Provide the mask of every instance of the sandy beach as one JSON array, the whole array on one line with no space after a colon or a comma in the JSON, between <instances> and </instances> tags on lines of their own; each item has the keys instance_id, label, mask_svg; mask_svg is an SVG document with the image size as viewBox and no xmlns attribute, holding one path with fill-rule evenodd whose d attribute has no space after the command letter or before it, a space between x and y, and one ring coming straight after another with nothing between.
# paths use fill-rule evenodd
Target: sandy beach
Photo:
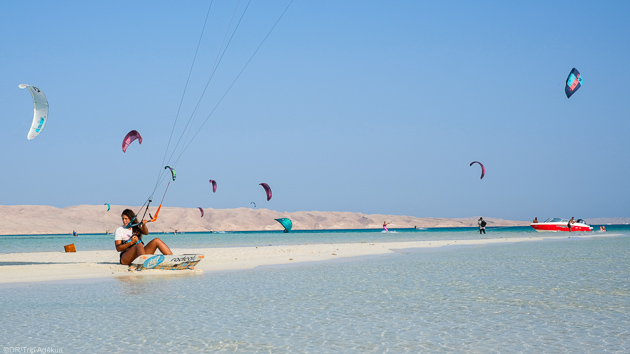
<instances>
[{"instance_id":1,"label":"sandy beach","mask_svg":"<svg viewBox=\"0 0 630 354\"><path fill-rule=\"evenodd\" d=\"M293 220L294 230L343 229L377 229L382 227L382 221L387 220L392 228L435 227L476 227L478 217L454 219L440 218L421 218L405 216L343 212L281 212L265 209L238 208L234 209L205 209L206 215L202 219L197 209L167 207L162 209L158 222L149 224L151 232L194 231L230 231L281 230L281 226L273 219L283 217ZM204 272L250 269L261 266L332 260L342 258L386 254L409 248L430 248L457 245L484 245L498 243L536 241L547 239L561 239L569 236L563 235L537 235L528 237L469 240L391 242L366 243L339 243L246 247L190 248L173 248L174 254L204 254L205 258L194 271L178 271L178 274L198 274ZM53 252L9 253L0 255L0 283L32 282L129 276L151 276L163 274L173 275L173 271L157 271L129 272L128 267L118 264L118 253L113 250L80 251L75 253ZM112 206L108 212L106 206L84 205L62 208L47 206L0 206L0 235L28 234L64 234L75 230L79 233L112 233L120 223L120 214L127 206ZM486 218L489 226L525 226L529 222ZM592 234L584 237L602 236Z\"/></svg>"},{"instance_id":2,"label":"sandy beach","mask_svg":"<svg viewBox=\"0 0 630 354\"><path fill-rule=\"evenodd\" d=\"M204 260L197 265L196 270L176 271L149 270L128 272L128 267L118 264L118 253L113 250L91 251L82 251L74 253L54 252L44 252L0 254L0 283L37 282L59 280L70 280L112 277L126 277L200 274L204 272L210 272L249 269L261 266L293 264L305 262L324 261L352 257L389 254L412 248L434 248L448 246L478 246L495 244L565 239L569 237L576 238L584 238L620 236L612 234L564 235L549 235L541 236L537 234L530 237L463 240L423 241L370 243L349 243L246 247L202 248L198 249L173 249L174 254L204 254Z\"/></svg>"}]
</instances>

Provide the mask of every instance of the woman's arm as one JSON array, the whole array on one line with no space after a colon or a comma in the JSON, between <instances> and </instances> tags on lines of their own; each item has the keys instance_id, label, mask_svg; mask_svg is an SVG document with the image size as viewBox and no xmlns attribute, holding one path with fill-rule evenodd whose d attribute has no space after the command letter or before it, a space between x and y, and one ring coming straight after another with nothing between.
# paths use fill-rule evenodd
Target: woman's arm
<instances>
[{"instance_id":1,"label":"woman's arm","mask_svg":"<svg viewBox=\"0 0 630 354\"><path fill-rule=\"evenodd\" d=\"M116 240L115 243L116 249L118 252L122 252L136 244L138 241L138 237L136 236L132 236L131 240L129 242L125 243L124 244L122 240Z\"/></svg>"},{"instance_id":2,"label":"woman's arm","mask_svg":"<svg viewBox=\"0 0 630 354\"><path fill-rule=\"evenodd\" d=\"M138 225L140 229L142 235L148 235L149 233L148 227L146 226L147 220L143 219L141 224L139 225Z\"/></svg>"}]
</instances>

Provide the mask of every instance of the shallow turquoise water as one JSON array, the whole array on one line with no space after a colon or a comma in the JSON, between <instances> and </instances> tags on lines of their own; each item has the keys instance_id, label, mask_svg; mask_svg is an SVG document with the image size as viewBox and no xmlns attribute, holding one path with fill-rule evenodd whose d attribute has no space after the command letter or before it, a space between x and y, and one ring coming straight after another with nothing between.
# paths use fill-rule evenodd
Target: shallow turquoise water
<instances>
[{"instance_id":1,"label":"shallow turquoise water","mask_svg":"<svg viewBox=\"0 0 630 354\"><path fill-rule=\"evenodd\" d=\"M391 229L396 232L384 233L379 229L371 230L307 231L297 231L289 233L275 232L242 232L208 233L152 234L145 236L145 241L157 237L161 238L172 248L196 248L242 246L281 245L319 243L338 243L403 241L459 239L498 238L511 238L549 234L536 233L532 228L528 227L506 227L488 228L486 235L479 235L477 228L433 228L424 230L406 229ZM64 251L63 246L74 243L77 251L114 249L114 235L95 234L75 236L69 235L32 235L0 236L0 253ZM630 226L626 225L608 226L609 233L618 232L630 233Z\"/></svg>"},{"instance_id":2,"label":"shallow turquoise water","mask_svg":"<svg viewBox=\"0 0 630 354\"><path fill-rule=\"evenodd\" d=\"M346 352L501 352L606 353L630 352L630 233L612 237L517 243L471 247L446 247L435 250L401 250L395 255L366 257L284 266L268 266L250 270L180 276L116 279L81 282L61 282L5 285L0 287L1 309L0 344L7 346L51 347L62 348L65 353L79 352L198 351L295 353ZM463 235L458 233L440 236L456 238Z\"/></svg>"}]
</instances>

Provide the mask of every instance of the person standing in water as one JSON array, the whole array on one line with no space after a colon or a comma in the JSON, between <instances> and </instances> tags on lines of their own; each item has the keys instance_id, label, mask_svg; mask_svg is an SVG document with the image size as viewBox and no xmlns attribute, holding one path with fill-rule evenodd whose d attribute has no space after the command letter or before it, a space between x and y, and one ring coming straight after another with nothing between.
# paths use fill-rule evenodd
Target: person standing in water
<instances>
[{"instance_id":1,"label":"person standing in water","mask_svg":"<svg viewBox=\"0 0 630 354\"><path fill-rule=\"evenodd\" d=\"M386 223L388 222L384 221L383 226L384 231L387 233L389 233L389 231L386 226L391 223Z\"/></svg>"},{"instance_id":2,"label":"person standing in water","mask_svg":"<svg viewBox=\"0 0 630 354\"><path fill-rule=\"evenodd\" d=\"M478 221L479 230L480 234L485 234L485 228L487 224L485 220L484 221L482 217L480 217Z\"/></svg>"},{"instance_id":3,"label":"person standing in water","mask_svg":"<svg viewBox=\"0 0 630 354\"><path fill-rule=\"evenodd\" d=\"M571 232L571 224L575 223L574 217L572 217L568 223L567 225L568 227L568 231Z\"/></svg>"}]
</instances>

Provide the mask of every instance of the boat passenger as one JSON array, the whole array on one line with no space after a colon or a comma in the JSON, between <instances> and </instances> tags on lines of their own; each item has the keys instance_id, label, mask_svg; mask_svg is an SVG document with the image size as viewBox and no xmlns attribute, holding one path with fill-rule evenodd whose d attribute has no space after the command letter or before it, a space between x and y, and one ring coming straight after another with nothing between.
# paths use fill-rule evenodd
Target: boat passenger
<instances>
[{"instance_id":1,"label":"boat passenger","mask_svg":"<svg viewBox=\"0 0 630 354\"><path fill-rule=\"evenodd\" d=\"M121 214L123 225L116 230L115 235L115 244L116 250L120 252L120 263L124 265L130 265L138 256L145 254L155 254L155 251L159 249L162 254L167 255L173 254L170 249L161 239L157 238L153 239L145 245L142 239L142 235L148 235L149 231L146 224L147 220L144 219L136 225L132 226L132 223L135 222L136 216L134 212L129 209L125 209Z\"/></svg>"},{"instance_id":2,"label":"boat passenger","mask_svg":"<svg viewBox=\"0 0 630 354\"><path fill-rule=\"evenodd\" d=\"M535 217L535 220L534 218L533 223L538 223L537 217Z\"/></svg>"}]
</instances>

